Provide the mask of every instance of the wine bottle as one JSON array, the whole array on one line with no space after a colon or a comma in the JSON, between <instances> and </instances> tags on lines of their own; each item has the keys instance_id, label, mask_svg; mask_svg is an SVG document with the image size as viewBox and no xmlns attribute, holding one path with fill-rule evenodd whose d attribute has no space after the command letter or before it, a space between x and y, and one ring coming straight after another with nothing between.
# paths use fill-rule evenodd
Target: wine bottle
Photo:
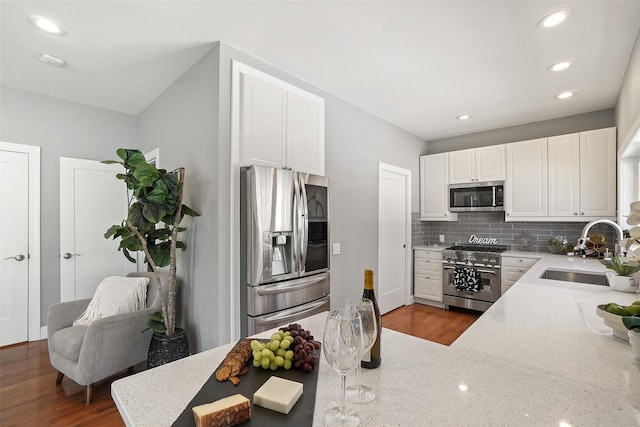
<instances>
[{"instance_id":1,"label":"wine bottle","mask_svg":"<svg viewBox=\"0 0 640 427\"><path fill-rule=\"evenodd\" d=\"M381 363L381 330L382 328L380 311L375 296L373 284L373 271L368 269L364 270L364 287L363 298L366 298L372 301L375 313L377 328L377 337L370 351L364 354L361 363L361 367L371 369L379 367Z\"/></svg>"}]
</instances>

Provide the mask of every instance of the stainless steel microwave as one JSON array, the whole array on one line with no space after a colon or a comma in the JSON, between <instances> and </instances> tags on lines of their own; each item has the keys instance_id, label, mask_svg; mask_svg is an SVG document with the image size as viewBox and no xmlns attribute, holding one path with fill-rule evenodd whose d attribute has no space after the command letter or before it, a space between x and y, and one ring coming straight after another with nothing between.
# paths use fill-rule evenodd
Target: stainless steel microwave
<instances>
[{"instance_id":1,"label":"stainless steel microwave","mask_svg":"<svg viewBox=\"0 0 640 427\"><path fill-rule=\"evenodd\" d=\"M453 184L449 185L449 212L456 212L483 211L504 211L504 181L497 181L493 182L482 182L458 184Z\"/></svg>"}]
</instances>

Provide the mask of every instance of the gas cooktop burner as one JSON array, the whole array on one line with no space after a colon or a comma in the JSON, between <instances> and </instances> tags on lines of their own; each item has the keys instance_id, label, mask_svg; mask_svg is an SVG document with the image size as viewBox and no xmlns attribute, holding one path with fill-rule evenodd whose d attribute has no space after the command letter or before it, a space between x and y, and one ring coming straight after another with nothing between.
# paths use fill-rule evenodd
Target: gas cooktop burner
<instances>
[{"instance_id":1,"label":"gas cooktop burner","mask_svg":"<svg viewBox=\"0 0 640 427\"><path fill-rule=\"evenodd\" d=\"M506 251L508 248L505 246L498 246L476 245L456 245L445 249L447 250L458 251L486 252L493 253L500 253Z\"/></svg>"}]
</instances>

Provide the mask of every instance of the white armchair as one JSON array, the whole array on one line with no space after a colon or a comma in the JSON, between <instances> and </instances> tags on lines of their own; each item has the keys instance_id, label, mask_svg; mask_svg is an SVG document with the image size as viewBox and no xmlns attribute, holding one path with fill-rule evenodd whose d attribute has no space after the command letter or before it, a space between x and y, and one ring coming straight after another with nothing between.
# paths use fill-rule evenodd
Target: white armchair
<instances>
[{"instance_id":1,"label":"white armchair","mask_svg":"<svg viewBox=\"0 0 640 427\"><path fill-rule=\"evenodd\" d=\"M73 322L84 312L91 300L87 299L54 304L49 307L47 327L48 331L48 345L51 364L59 373L55 384L59 385L65 375L80 385L86 386L86 405L91 403L94 383L147 360L148 349L152 334L151 330L141 333L146 329L150 314L160 309L160 298L159 289L153 273L132 273L127 276L146 277L150 279L147 289L147 309L115 315L96 320L87 326L73 326Z\"/></svg>"}]
</instances>

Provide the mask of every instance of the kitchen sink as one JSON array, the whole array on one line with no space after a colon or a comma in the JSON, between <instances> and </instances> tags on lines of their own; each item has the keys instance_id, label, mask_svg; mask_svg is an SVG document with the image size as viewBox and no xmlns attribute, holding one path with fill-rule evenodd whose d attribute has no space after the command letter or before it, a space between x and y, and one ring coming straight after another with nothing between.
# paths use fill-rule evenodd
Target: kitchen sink
<instances>
[{"instance_id":1,"label":"kitchen sink","mask_svg":"<svg viewBox=\"0 0 640 427\"><path fill-rule=\"evenodd\" d=\"M546 269L539 278L546 279L589 284L607 286L608 284L606 275L602 274L558 270Z\"/></svg>"}]
</instances>

